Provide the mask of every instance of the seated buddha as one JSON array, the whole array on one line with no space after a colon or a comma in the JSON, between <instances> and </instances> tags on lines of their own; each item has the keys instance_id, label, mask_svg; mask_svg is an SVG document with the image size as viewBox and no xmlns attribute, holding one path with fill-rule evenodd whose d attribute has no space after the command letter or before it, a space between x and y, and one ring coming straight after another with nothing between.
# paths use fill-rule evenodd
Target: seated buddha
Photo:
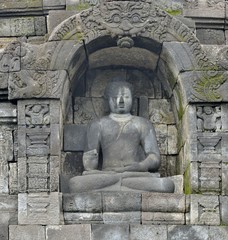
<instances>
[{"instance_id":1,"label":"seated buddha","mask_svg":"<svg viewBox=\"0 0 228 240\"><path fill-rule=\"evenodd\" d=\"M160 165L160 154L157 142L154 128L150 121L141 117L135 116L130 113L132 105L133 93L131 84L123 80L111 81L108 85L105 92L108 99L110 110L109 115L93 121L87 127L85 150L83 156L84 171L82 176L77 176L70 179L69 184L70 192L73 193L93 191L114 191L165 192L170 193L174 192L174 182L170 179L164 178L160 178L158 172ZM102 165L100 162L100 155L102 155Z\"/></svg>"}]
</instances>

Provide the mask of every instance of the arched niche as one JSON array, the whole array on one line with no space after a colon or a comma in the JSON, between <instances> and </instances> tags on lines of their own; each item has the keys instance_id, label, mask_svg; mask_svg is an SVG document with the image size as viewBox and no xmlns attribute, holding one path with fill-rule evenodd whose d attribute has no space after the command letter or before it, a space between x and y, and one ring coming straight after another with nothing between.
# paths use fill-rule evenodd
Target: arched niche
<instances>
[{"instance_id":1,"label":"arched niche","mask_svg":"<svg viewBox=\"0 0 228 240\"><path fill-rule=\"evenodd\" d=\"M147 118L154 124L161 153L162 165L160 169L161 176L170 176L178 174L178 161L177 138L176 120L172 105L176 103L173 100L172 88L170 80L175 78L175 73L168 68L168 64L163 61L161 57L163 49L163 45L156 41L145 38L134 38L135 45L131 48L121 48L110 41L108 46L107 37L101 37L84 46L86 56L82 62L82 66L78 66L78 70L72 75L70 93L68 96L68 101L71 105L66 113L69 117L65 120L64 151L66 155L63 165L63 175L66 175L65 180L74 175L81 174L82 169L83 137L88 123L95 119L110 113L104 95L104 91L109 81L120 75L125 77L125 79L133 85L135 90L132 114L138 115ZM103 48L98 46L102 46L102 41L107 41ZM79 54L76 51L75 55ZM70 66L74 65L71 62Z\"/></svg>"}]
</instances>

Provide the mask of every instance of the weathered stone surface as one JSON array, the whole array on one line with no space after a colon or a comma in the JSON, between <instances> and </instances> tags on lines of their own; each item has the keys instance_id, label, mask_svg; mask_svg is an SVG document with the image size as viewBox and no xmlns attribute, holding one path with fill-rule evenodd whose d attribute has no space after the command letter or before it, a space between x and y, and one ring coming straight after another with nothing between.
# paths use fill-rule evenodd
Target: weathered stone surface
<instances>
[{"instance_id":1,"label":"weathered stone surface","mask_svg":"<svg viewBox=\"0 0 228 240\"><path fill-rule=\"evenodd\" d=\"M228 165L227 163L223 163L225 164L222 164L222 194L227 195L228 195L228 181L227 183L228 176Z\"/></svg>"},{"instance_id":2,"label":"weathered stone surface","mask_svg":"<svg viewBox=\"0 0 228 240\"><path fill-rule=\"evenodd\" d=\"M13 141L12 130L4 126L1 126L0 129L0 193L7 193L9 192L8 185L9 181L8 176L9 172L8 165L8 161L12 161L13 157Z\"/></svg>"},{"instance_id":3,"label":"weathered stone surface","mask_svg":"<svg viewBox=\"0 0 228 240\"><path fill-rule=\"evenodd\" d=\"M3 195L1 195L0 198L0 225L7 226L10 224L17 224L17 220L18 216L17 212L18 210L18 203L17 196Z\"/></svg>"},{"instance_id":4,"label":"weathered stone surface","mask_svg":"<svg viewBox=\"0 0 228 240\"><path fill-rule=\"evenodd\" d=\"M145 49L135 47L130 51L129 52L127 48L112 47L108 48L104 48L91 54L89 58L91 64L91 68L95 68L113 66L119 67L118 66L128 67L141 68L141 67L153 70L155 70L157 63L158 59L158 55ZM112 58L108 58L105 56L112 54Z\"/></svg>"},{"instance_id":5,"label":"weathered stone surface","mask_svg":"<svg viewBox=\"0 0 228 240\"><path fill-rule=\"evenodd\" d=\"M216 156L213 161L206 161L199 164L200 172L199 180L200 182L200 191L204 194L210 193L211 194L219 194L221 191L221 165L220 161L216 161ZM211 158L211 157L212 156L208 157Z\"/></svg>"},{"instance_id":6,"label":"weathered stone surface","mask_svg":"<svg viewBox=\"0 0 228 240\"><path fill-rule=\"evenodd\" d=\"M64 85L68 82L67 78L68 78L66 73L64 70L60 71L41 71L27 70L23 70L16 73L10 73L9 80L9 99L28 98L59 98L62 96L62 92L64 88ZM22 81L20 85L18 85L18 81Z\"/></svg>"},{"instance_id":7,"label":"weathered stone surface","mask_svg":"<svg viewBox=\"0 0 228 240\"><path fill-rule=\"evenodd\" d=\"M61 134L62 130L61 129L61 125L59 124L51 124L50 129L51 132L50 137L50 154L54 156L59 156L61 148L61 144L60 140L61 138Z\"/></svg>"},{"instance_id":8,"label":"weathered stone surface","mask_svg":"<svg viewBox=\"0 0 228 240\"><path fill-rule=\"evenodd\" d=\"M173 176L177 174L177 162L178 164L177 160L177 156L175 154L174 156L170 155L172 156L167 156L167 171L166 169L167 173L167 176Z\"/></svg>"},{"instance_id":9,"label":"weathered stone surface","mask_svg":"<svg viewBox=\"0 0 228 240\"><path fill-rule=\"evenodd\" d=\"M102 198L103 207L103 211L106 212L119 212L136 211L140 211L141 209L141 195L140 193L128 192L104 192L103 194L102 192L103 200Z\"/></svg>"},{"instance_id":10,"label":"weathered stone surface","mask_svg":"<svg viewBox=\"0 0 228 240\"><path fill-rule=\"evenodd\" d=\"M168 100L164 99L149 99L149 113L150 121L154 124L174 124L175 122L173 113L171 108L171 104Z\"/></svg>"},{"instance_id":11,"label":"weathered stone surface","mask_svg":"<svg viewBox=\"0 0 228 240\"><path fill-rule=\"evenodd\" d=\"M210 226L209 229L209 239L211 240L215 240L217 239L222 240L226 240L228 235L228 227L222 226L214 227L216 226Z\"/></svg>"},{"instance_id":12,"label":"weathered stone surface","mask_svg":"<svg viewBox=\"0 0 228 240\"><path fill-rule=\"evenodd\" d=\"M49 8L54 9L52 8L63 6L63 8L66 4L66 0L43 0L43 7L44 9Z\"/></svg>"},{"instance_id":13,"label":"weathered stone surface","mask_svg":"<svg viewBox=\"0 0 228 240\"><path fill-rule=\"evenodd\" d=\"M142 212L142 224L165 224L169 225L174 224L181 224L181 225L185 224L185 214L183 213L179 213L161 212Z\"/></svg>"},{"instance_id":14,"label":"weathered stone surface","mask_svg":"<svg viewBox=\"0 0 228 240\"><path fill-rule=\"evenodd\" d=\"M8 225L1 225L0 223L0 239L3 240L8 240L9 239L8 236Z\"/></svg>"},{"instance_id":15,"label":"weathered stone surface","mask_svg":"<svg viewBox=\"0 0 228 240\"><path fill-rule=\"evenodd\" d=\"M125 224L117 225L110 225L106 224L104 225L92 225L92 240L108 240L106 239L115 240L128 240L129 238L129 225L123 225Z\"/></svg>"},{"instance_id":16,"label":"weathered stone surface","mask_svg":"<svg viewBox=\"0 0 228 240\"><path fill-rule=\"evenodd\" d=\"M12 194L17 194L18 192L18 167L17 163L10 163L9 166L9 193Z\"/></svg>"},{"instance_id":17,"label":"weathered stone surface","mask_svg":"<svg viewBox=\"0 0 228 240\"><path fill-rule=\"evenodd\" d=\"M85 141L86 130L86 126L85 126L73 124L71 125L65 125L64 128L64 151L84 151Z\"/></svg>"},{"instance_id":18,"label":"weathered stone surface","mask_svg":"<svg viewBox=\"0 0 228 240\"><path fill-rule=\"evenodd\" d=\"M222 224L224 224L228 225L228 196L219 196L220 204L221 221Z\"/></svg>"},{"instance_id":19,"label":"weathered stone surface","mask_svg":"<svg viewBox=\"0 0 228 240\"><path fill-rule=\"evenodd\" d=\"M50 159L49 165L50 163L50 180L49 187L51 192L55 192L59 191L59 177L60 161L60 156L50 156L49 161ZM45 177L45 174L43 174L43 177ZM58 154L57 152L56 154Z\"/></svg>"},{"instance_id":20,"label":"weathered stone surface","mask_svg":"<svg viewBox=\"0 0 228 240\"><path fill-rule=\"evenodd\" d=\"M90 224L99 223L103 224L103 217L102 213L76 213L64 212L64 220L65 224Z\"/></svg>"},{"instance_id":21,"label":"weathered stone surface","mask_svg":"<svg viewBox=\"0 0 228 240\"><path fill-rule=\"evenodd\" d=\"M158 124L160 125L155 124L157 125L154 125L155 130L158 143L158 144L160 151L161 154L167 154L168 148L168 130L167 125L163 124Z\"/></svg>"},{"instance_id":22,"label":"weathered stone surface","mask_svg":"<svg viewBox=\"0 0 228 240\"><path fill-rule=\"evenodd\" d=\"M46 18L43 16L39 17L36 17L34 21L34 25L36 36L42 36L46 34L47 33Z\"/></svg>"},{"instance_id":23,"label":"weathered stone surface","mask_svg":"<svg viewBox=\"0 0 228 240\"><path fill-rule=\"evenodd\" d=\"M105 224L124 224L131 223L140 224L141 220L141 212L135 212L131 211L133 212L104 212L103 215L103 220Z\"/></svg>"},{"instance_id":24,"label":"weathered stone surface","mask_svg":"<svg viewBox=\"0 0 228 240\"><path fill-rule=\"evenodd\" d=\"M81 97L79 98L75 98L74 111L74 123L77 124L87 124L93 120L94 120L100 117L107 115L109 112L108 106L106 101L103 100L105 99L99 98L85 98Z\"/></svg>"},{"instance_id":25,"label":"weathered stone surface","mask_svg":"<svg viewBox=\"0 0 228 240\"><path fill-rule=\"evenodd\" d=\"M182 95L182 104L183 108L186 106L189 101L194 102L204 101L213 102L222 100L225 101L227 100L227 96L225 93L225 89L227 89L226 82L226 72L219 71L215 72L211 72L197 71L193 72L189 71L191 72L185 72L180 74L178 80L181 86L181 90L180 94ZM205 89L208 89L206 93Z\"/></svg>"},{"instance_id":26,"label":"weathered stone surface","mask_svg":"<svg viewBox=\"0 0 228 240\"><path fill-rule=\"evenodd\" d=\"M8 87L8 83L9 73L1 72L0 73L0 89L6 89Z\"/></svg>"},{"instance_id":27,"label":"weathered stone surface","mask_svg":"<svg viewBox=\"0 0 228 240\"><path fill-rule=\"evenodd\" d=\"M51 33L55 28L57 26L63 21L69 17L75 14L75 11L68 11L60 10L56 10L54 11L49 11L48 24L48 32ZM46 1L46 5L44 5L44 8L48 8L53 9L53 7L48 5L55 4L56 4L56 2L55 0L49 1L51 0L44 0ZM64 1L62 0L61 0L59 1Z\"/></svg>"},{"instance_id":28,"label":"weathered stone surface","mask_svg":"<svg viewBox=\"0 0 228 240\"><path fill-rule=\"evenodd\" d=\"M179 194L183 194L184 186L184 180L183 175L174 175L176 176L167 177L170 179L174 182L175 188L175 189L174 193Z\"/></svg>"},{"instance_id":29,"label":"weathered stone surface","mask_svg":"<svg viewBox=\"0 0 228 240\"><path fill-rule=\"evenodd\" d=\"M185 195L181 194L177 194L159 193L142 193L142 211L145 212L176 212L183 213L186 211L185 206Z\"/></svg>"},{"instance_id":30,"label":"weathered stone surface","mask_svg":"<svg viewBox=\"0 0 228 240\"><path fill-rule=\"evenodd\" d=\"M63 225L56 226L54 225L52 226L50 225L46 227L46 240L51 240L62 239L73 240L77 239L78 240L90 240L91 232L91 225L85 225L79 224L81 225L73 225L69 226Z\"/></svg>"},{"instance_id":31,"label":"weathered stone surface","mask_svg":"<svg viewBox=\"0 0 228 240\"><path fill-rule=\"evenodd\" d=\"M209 234L208 227L206 226L168 226L168 240L184 240L182 239L190 240L194 239L201 240L209 240Z\"/></svg>"},{"instance_id":32,"label":"weathered stone surface","mask_svg":"<svg viewBox=\"0 0 228 240\"><path fill-rule=\"evenodd\" d=\"M89 212L91 213L102 212L102 200L101 193L97 192L99 193L88 193L68 194L64 194L63 197L63 208L65 212Z\"/></svg>"},{"instance_id":33,"label":"weathered stone surface","mask_svg":"<svg viewBox=\"0 0 228 240\"><path fill-rule=\"evenodd\" d=\"M10 123L15 122L17 121L16 116L17 118L17 110L16 105L9 103L0 103L0 122Z\"/></svg>"},{"instance_id":34,"label":"weathered stone surface","mask_svg":"<svg viewBox=\"0 0 228 240\"><path fill-rule=\"evenodd\" d=\"M157 240L162 240L167 239L167 226L154 225L150 226L146 225L130 225L130 239L133 240L152 240L150 239Z\"/></svg>"},{"instance_id":35,"label":"weathered stone surface","mask_svg":"<svg viewBox=\"0 0 228 240\"><path fill-rule=\"evenodd\" d=\"M204 18L208 17L209 18L213 15L214 18L224 18L225 16L225 2L224 0L212 1L197 0L195 1L187 2L185 3L184 12L184 16L191 17L199 17Z\"/></svg>"},{"instance_id":36,"label":"weathered stone surface","mask_svg":"<svg viewBox=\"0 0 228 240\"><path fill-rule=\"evenodd\" d=\"M223 30L207 29L197 29L196 31L196 35L198 39L199 39L202 44L209 44L220 45L225 44L225 35Z\"/></svg>"},{"instance_id":37,"label":"weathered stone surface","mask_svg":"<svg viewBox=\"0 0 228 240\"><path fill-rule=\"evenodd\" d=\"M36 225L23 226L15 225L10 225L9 228L9 240L16 240L14 239L21 240L29 239L36 240L45 240L45 228L44 226Z\"/></svg>"},{"instance_id":38,"label":"weathered stone surface","mask_svg":"<svg viewBox=\"0 0 228 240\"><path fill-rule=\"evenodd\" d=\"M5 18L0 20L0 24L1 28L0 35L4 37L8 37L15 36L17 37L24 36L44 35L46 32L46 24L45 17L20 17L15 18Z\"/></svg>"},{"instance_id":39,"label":"weathered stone surface","mask_svg":"<svg viewBox=\"0 0 228 240\"><path fill-rule=\"evenodd\" d=\"M60 195L61 194L52 192L53 193L48 194L44 193L29 193L31 194L22 193L18 195L18 213L19 211L18 218L19 224L33 224L31 225L38 224L46 225L49 224L59 224L61 219L60 212L60 203L61 205L60 199Z\"/></svg>"},{"instance_id":40,"label":"weathered stone surface","mask_svg":"<svg viewBox=\"0 0 228 240\"><path fill-rule=\"evenodd\" d=\"M177 130L175 125L168 125L168 154L177 154Z\"/></svg>"},{"instance_id":41,"label":"weathered stone surface","mask_svg":"<svg viewBox=\"0 0 228 240\"><path fill-rule=\"evenodd\" d=\"M69 152L64 155L66 156L63 156L62 165L62 170L61 172L66 175L73 175L75 176L81 174L83 172L84 168L82 160L82 155L84 154L81 152L73 152L69 153Z\"/></svg>"},{"instance_id":42,"label":"weathered stone surface","mask_svg":"<svg viewBox=\"0 0 228 240\"><path fill-rule=\"evenodd\" d=\"M191 224L210 225L220 225L220 213L218 196L202 195L191 195L190 212L190 220Z\"/></svg>"}]
</instances>

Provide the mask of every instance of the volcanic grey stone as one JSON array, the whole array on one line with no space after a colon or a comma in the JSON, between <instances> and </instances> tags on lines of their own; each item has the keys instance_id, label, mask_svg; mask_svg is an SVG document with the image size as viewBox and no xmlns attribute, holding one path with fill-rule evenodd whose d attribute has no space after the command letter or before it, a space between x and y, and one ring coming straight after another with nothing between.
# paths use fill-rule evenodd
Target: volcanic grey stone
<instances>
[{"instance_id":1,"label":"volcanic grey stone","mask_svg":"<svg viewBox=\"0 0 228 240\"><path fill-rule=\"evenodd\" d=\"M130 239L133 240L162 240L167 239L167 226L157 225L150 225L152 226L146 225L130 225Z\"/></svg>"},{"instance_id":2,"label":"volcanic grey stone","mask_svg":"<svg viewBox=\"0 0 228 240\"><path fill-rule=\"evenodd\" d=\"M117 225L110 225L107 224L103 225L92 225L92 240L108 240L106 239L113 240L129 240L129 225L123 225L125 224Z\"/></svg>"},{"instance_id":3,"label":"volcanic grey stone","mask_svg":"<svg viewBox=\"0 0 228 240\"><path fill-rule=\"evenodd\" d=\"M102 204L103 202L103 211L106 212L119 212L136 211L140 211L141 209L141 195L140 193L128 192L103 192L102 195L103 199Z\"/></svg>"},{"instance_id":4,"label":"volcanic grey stone","mask_svg":"<svg viewBox=\"0 0 228 240\"><path fill-rule=\"evenodd\" d=\"M182 239L189 240L209 240L209 234L208 227L206 226L177 226L173 225L175 226L168 226L168 240L184 240Z\"/></svg>"},{"instance_id":5,"label":"volcanic grey stone","mask_svg":"<svg viewBox=\"0 0 228 240\"><path fill-rule=\"evenodd\" d=\"M59 240L63 239L72 240L78 239L76 240L90 240L91 232L91 226L88 224L82 225L84 224L79 224L81 225L51 225L53 226L49 225L46 228L46 239L49 240Z\"/></svg>"}]
</instances>

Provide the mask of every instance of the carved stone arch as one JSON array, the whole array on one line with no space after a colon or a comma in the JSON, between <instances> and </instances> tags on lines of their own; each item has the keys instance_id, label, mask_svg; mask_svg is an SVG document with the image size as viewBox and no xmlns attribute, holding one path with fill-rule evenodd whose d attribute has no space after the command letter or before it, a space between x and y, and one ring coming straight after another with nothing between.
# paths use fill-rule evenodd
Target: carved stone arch
<instances>
[{"instance_id":1,"label":"carved stone arch","mask_svg":"<svg viewBox=\"0 0 228 240\"><path fill-rule=\"evenodd\" d=\"M172 41L185 42L187 43L199 67L204 68L212 67L213 65L208 59L204 51L203 51L199 41L191 30L179 20L162 10L151 1L147 1L143 0L135 2L136 1L109 1L101 0L96 6L70 17L56 27L49 38L49 41L74 40L78 42L82 41L86 44L101 36L111 36L117 41L117 45L121 47L126 47L131 48L134 44L133 37L142 37L152 39L160 43Z\"/></svg>"}]
</instances>

